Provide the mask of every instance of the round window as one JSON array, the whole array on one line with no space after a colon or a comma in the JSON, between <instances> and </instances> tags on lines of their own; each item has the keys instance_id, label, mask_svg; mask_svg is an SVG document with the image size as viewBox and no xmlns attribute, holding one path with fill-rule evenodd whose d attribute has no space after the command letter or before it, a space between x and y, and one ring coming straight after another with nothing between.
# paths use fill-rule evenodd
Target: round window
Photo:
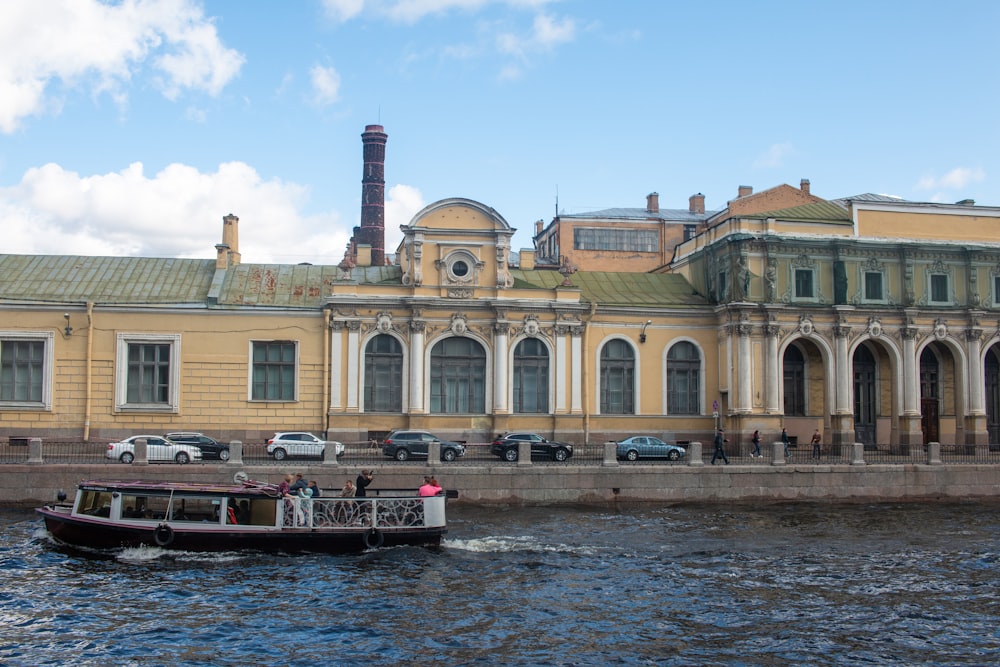
<instances>
[{"instance_id":1,"label":"round window","mask_svg":"<svg viewBox=\"0 0 1000 667\"><path fill-rule=\"evenodd\" d=\"M457 277L465 277L469 272L469 266L465 261L461 260L456 260L451 266L452 273Z\"/></svg>"}]
</instances>

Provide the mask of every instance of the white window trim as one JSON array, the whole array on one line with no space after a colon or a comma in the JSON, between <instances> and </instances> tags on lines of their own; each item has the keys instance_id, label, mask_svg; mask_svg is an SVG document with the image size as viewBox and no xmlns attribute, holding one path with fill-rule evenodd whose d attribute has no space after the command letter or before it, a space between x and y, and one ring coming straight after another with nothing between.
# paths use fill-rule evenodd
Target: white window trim
<instances>
[{"instance_id":1,"label":"white window trim","mask_svg":"<svg viewBox=\"0 0 1000 667\"><path fill-rule=\"evenodd\" d=\"M54 366L53 360L54 340L54 331L12 331L2 330L0 334L0 340L35 341L40 341L44 343L43 364L43 389L41 402L27 401L6 401L0 402L0 410L29 410L52 411L53 378Z\"/></svg>"},{"instance_id":2,"label":"white window trim","mask_svg":"<svg viewBox=\"0 0 1000 667\"><path fill-rule=\"evenodd\" d=\"M885 270L866 268L862 270L861 303L884 304L888 304L888 287ZM877 274L881 275L881 288L882 296L878 299L871 299L867 298L867 280L868 274Z\"/></svg>"},{"instance_id":3,"label":"white window trim","mask_svg":"<svg viewBox=\"0 0 1000 667\"><path fill-rule=\"evenodd\" d=\"M116 338L116 361L115 412L156 413L179 413L181 338L181 334L158 334L118 332ZM170 379L169 395L167 404L132 404L127 402L128 350L130 344L171 344Z\"/></svg>"},{"instance_id":4,"label":"white window trim","mask_svg":"<svg viewBox=\"0 0 1000 667\"><path fill-rule=\"evenodd\" d=\"M950 305L954 303L952 292L952 283L950 274L946 272L934 271L927 272L927 303L935 305ZM933 300L933 288L932 281L935 276L943 276L946 281L946 299L942 301Z\"/></svg>"},{"instance_id":5,"label":"white window trim","mask_svg":"<svg viewBox=\"0 0 1000 667\"><path fill-rule=\"evenodd\" d=\"M249 341L248 348L247 401L253 403L291 403L299 401L300 360L300 341L295 339L254 339ZM294 379L293 399L257 399L253 398L253 374L254 366L253 351L255 343L285 343L290 342L295 345L294 371Z\"/></svg>"},{"instance_id":6,"label":"white window trim","mask_svg":"<svg viewBox=\"0 0 1000 667\"><path fill-rule=\"evenodd\" d=\"M997 287L1000 286L1000 274L992 274L993 306L1000 306L1000 289Z\"/></svg>"}]
</instances>

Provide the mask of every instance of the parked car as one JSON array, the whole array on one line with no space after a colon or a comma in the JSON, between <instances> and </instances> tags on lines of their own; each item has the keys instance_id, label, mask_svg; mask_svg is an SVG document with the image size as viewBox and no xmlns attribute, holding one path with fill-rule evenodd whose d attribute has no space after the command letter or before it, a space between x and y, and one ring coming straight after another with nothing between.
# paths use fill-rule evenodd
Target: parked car
<instances>
[{"instance_id":1,"label":"parked car","mask_svg":"<svg viewBox=\"0 0 1000 667\"><path fill-rule=\"evenodd\" d=\"M383 443L383 454L399 461L405 461L411 458L428 458L429 445L434 442L440 443L440 457L442 461L450 462L457 458L465 455L465 444L441 439L431 433L424 431L400 430L391 432L385 439Z\"/></svg>"},{"instance_id":2,"label":"parked car","mask_svg":"<svg viewBox=\"0 0 1000 667\"><path fill-rule=\"evenodd\" d=\"M658 438L649 436L633 436L617 442L617 459L635 461L640 459L657 458L662 458L674 461L678 460L686 455L686 450L678 445L668 443Z\"/></svg>"},{"instance_id":3,"label":"parked car","mask_svg":"<svg viewBox=\"0 0 1000 667\"><path fill-rule=\"evenodd\" d=\"M325 441L308 432L279 432L267 441L266 452L278 462L290 457L300 457L323 458L327 444L335 447L335 456L340 456L346 450L342 443L334 441Z\"/></svg>"},{"instance_id":4,"label":"parked car","mask_svg":"<svg viewBox=\"0 0 1000 667\"><path fill-rule=\"evenodd\" d=\"M145 439L147 447L147 457L149 462L175 462L179 464L184 464L202 459L201 450L196 446L174 442L164 437L152 435L135 435L122 441L108 444L106 454L106 458L129 464L135 460L135 442L141 439Z\"/></svg>"},{"instance_id":5,"label":"parked car","mask_svg":"<svg viewBox=\"0 0 1000 667\"><path fill-rule=\"evenodd\" d=\"M221 443L210 437L198 432L174 432L165 434L166 438L174 442L196 446L201 451L203 460L208 459L228 461L230 457L230 452L229 445Z\"/></svg>"},{"instance_id":6,"label":"parked car","mask_svg":"<svg viewBox=\"0 0 1000 667\"><path fill-rule=\"evenodd\" d=\"M571 457L573 452L573 446L568 443L550 441L537 434L520 432L510 432L500 436L493 441L491 448L491 453L507 461L514 462L519 459L519 443L524 442L531 442L531 458L546 458L556 461L564 461Z\"/></svg>"}]
</instances>

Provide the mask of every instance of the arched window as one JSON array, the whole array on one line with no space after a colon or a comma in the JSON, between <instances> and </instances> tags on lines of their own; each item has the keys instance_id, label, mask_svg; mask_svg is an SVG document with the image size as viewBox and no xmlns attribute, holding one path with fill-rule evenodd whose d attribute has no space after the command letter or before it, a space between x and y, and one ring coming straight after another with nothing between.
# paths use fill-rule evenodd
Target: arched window
<instances>
[{"instance_id":1,"label":"arched window","mask_svg":"<svg viewBox=\"0 0 1000 667\"><path fill-rule=\"evenodd\" d=\"M668 414L699 414L700 404L699 398L700 392L700 357L694 344L684 341L672 346L667 355L667 383L668 403L667 408Z\"/></svg>"},{"instance_id":2,"label":"arched window","mask_svg":"<svg viewBox=\"0 0 1000 667\"><path fill-rule=\"evenodd\" d=\"M486 356L483 347L476 341L463 337L452 337L441 341L434 346L431 355L431 412L449 414L476 414L485 412L485 396Z\"/></svg>"},{"instance_id":3,"label":"arched window","mask_svg":"<svg viewBox=\"0 0 1000 667\"><path fill-rule=\"evenodd\" d=\"M921 390L920 395L921 399L937 399L939 396L939 365L937 357L928 346L922 352L920 358L920 386Z\"/></svg>"},{"instance_id":4,"label":"arched window","mask_svg":"<svg viewBox=\"0 0 1000 667\"><path fill-rule=\"evenodd\" d=\"M513 361L513 412L518 413L548 413L549 382L548 378L549 360L548 350L540 339L528 338L519 343L515 349Z\"/></svg>"},{"instance_id":5,"label":"arched window","mask_svg":"<svg viewBox=\"0 0 1000 667\"><path fill-rule=\"evenodd\" d=\"M624 340L614 339L605 344L601 351L600 364L601 377L600 382L600 409L602 414L634 414L634 375L635 367L633 350Z\"/></svg>"},{"instance_id":6,"label":"arched window","mask_svg":"<svg viewBox=\"0 0 1000 667\"><path fill-rule=\"evenodd\" d=\"M801 350L795 345L791 345L784 351L783 362L784 415L801 416L806 415L805 398L805 381L804 377L805 367L804 357Z\"/></svg>"},{"instance_id":7,"label":"arched window","mask_svg":"<svg viewBox=\"0 0 1000 667\"><path fill-rule=\"evenodd\" d=\"M397 339L387 334L380 334L371 339L365 349L365 373L364 404L366 412L402 412L403 355L401 346Z\"/></svg>"}]
</instances>

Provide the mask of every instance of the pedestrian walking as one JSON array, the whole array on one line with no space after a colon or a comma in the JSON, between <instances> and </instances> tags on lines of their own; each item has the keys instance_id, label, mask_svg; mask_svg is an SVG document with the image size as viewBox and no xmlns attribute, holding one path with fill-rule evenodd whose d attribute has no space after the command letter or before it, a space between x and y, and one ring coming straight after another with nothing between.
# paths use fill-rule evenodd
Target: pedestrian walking
<instances>
[{"instance_id":1,"label":"pedestrian walking","mask_svg":"<svg viewBox=\"0 0 1000 667\"><path fill-rule=\"evenodd\" d=\"M783 427L781 434L781 441L783 445L784 452L784 456L786 459L790 456L789 449L790 444L789 439L786 428Z\"/></svg>"},{"instance_id":2,"label":"pedestrian walking","mask_svg":"<svg viewBox=\"0 0 1000 667\"><path fill-rule=\"evenodd\" d=\"M752 437L753 449L751 453L751 457L761 457L762 459L762 454L760 446L760 437L759 430L755 430Z\"/></svg>"},{"instance_id":3,"label":"pedestrian walking","mask_svg":"<svg viewBox=\"0 0 1000 667\"><path fill-rule=\"evenodd\" d=\"M813 435L811 440L812 448L812 458L818 459L821 458L821 436L820 432L817 428Z\"/></svg>"},{"instance_id":4,"label":"pedestrian walking","mask_svg":"<svg viewBox=\"0 0 1000 667\"><path fill-rule=\"evenodd\" d=\"M714 452L711 460L711 464L714 465L717 458L721 458L728 466L729 463L728 458L725 451L724 444L728 442L728 440L724 438L724 428L719 428L716 434L714 444Z\"/></svg>"}]
</instances>

